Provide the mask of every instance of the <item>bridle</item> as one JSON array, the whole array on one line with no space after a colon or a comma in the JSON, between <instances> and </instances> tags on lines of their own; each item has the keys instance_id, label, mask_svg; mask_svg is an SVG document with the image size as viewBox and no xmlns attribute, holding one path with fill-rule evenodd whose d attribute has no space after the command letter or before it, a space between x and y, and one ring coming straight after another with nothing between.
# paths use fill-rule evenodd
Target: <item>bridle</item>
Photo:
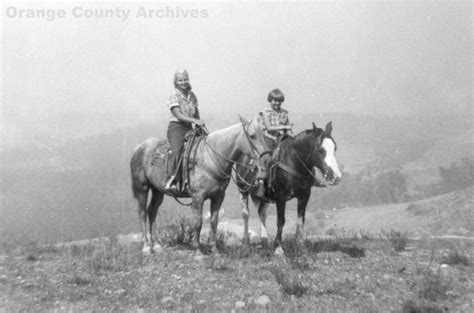
<instances>
[{"instance_id":1,"label":"bridle","mask_svg":"<svg viewBox=\"0 0 474 313\"><path fill-rule=\"evenodd\" d=\"M316 176L311 169L308 168L299 155L297 151L295 151L295 154L298 161L302 164L308 175L305 175L299 172L287 165L280 161L274 161L275 164L279 167L287 172L292 175L299 178L305 178L311 175L314 179L318 180ZM323 165L323 169L316 167L320 170L323 177L326 180L329 173L328 167L324 164Z\"/></svg>"},{"instance_id":2,"label":"bridle","mask_svg":"<svg viewBox=\"0 0 474 313\"><path fill-rule=\"evenodd\" d=\"M268 149L265 144L265 148L267 149L262 152L261 153L250 138L250 136L248 132L248 129L245 128L245 122L241 116L239 115L240 121L241 119L241 123L243 130L243 131L252 150L258 157L257 156L257 161L258 161L264 156L267 154L272 154L272 151ZM250 123L249 126L247 127L250 127ZM260 163L258 162L257 162L258 164Z\"/></svg>"}]
</instances>

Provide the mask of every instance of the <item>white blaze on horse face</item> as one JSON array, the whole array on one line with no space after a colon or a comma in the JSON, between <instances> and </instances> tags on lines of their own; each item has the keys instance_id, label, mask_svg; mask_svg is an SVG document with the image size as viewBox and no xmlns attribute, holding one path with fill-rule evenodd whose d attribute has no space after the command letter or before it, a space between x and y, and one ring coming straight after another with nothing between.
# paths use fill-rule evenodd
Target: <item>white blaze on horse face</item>
<instances>
[{"instance_id":1,"label":"white blaze on horse face","mask_svg":"<svg viewBox=\"0 0 474 313\"><path fill-rule=\"evenodd\" d=\"M324 161L325 162L327 166L331 168L333 172L335 177L338 178L342 177L342 175L338 167L337 161L335 157L335 145L333 140L329 138L325 138L322 143L322 147L326 150L326 155Z\"/></svg>"}]
</instances>

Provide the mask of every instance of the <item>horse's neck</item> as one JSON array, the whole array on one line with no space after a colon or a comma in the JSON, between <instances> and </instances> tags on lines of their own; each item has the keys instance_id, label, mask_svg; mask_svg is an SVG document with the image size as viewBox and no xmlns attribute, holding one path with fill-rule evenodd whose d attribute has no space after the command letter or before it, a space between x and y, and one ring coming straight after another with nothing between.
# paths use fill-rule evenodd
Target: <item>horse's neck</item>
<instances>
[{"instance_id":1,"label":"horse's neck","mask_svg":"<svg viewBox=\"0 0 474 313\"><path fill-rule=\"evenodd\" d=\"M236 124L231 126L224 129L219 130L210 134L207 138L207 142L214 150L220 154L220 156L225 158L228 160L236 161L240 156L241 152L239 148L239 137L241 134L241 124Z\"/></svg>"},{"instance_id":2,"label":"horse's neck","mask_svg":"<svg viewBox=\"0 0 474 313\"><path fill-rule=\"evenodd\" d=\"M311 159L309 153L310 149L310 145L307 141L305 136L304 138L288 138L286 142L283 142L283 147L282 147L284 151L281 155L281 161L285 162L297 170L302 170L306 168L312 168Z\"/></svg>"}]
</instances>

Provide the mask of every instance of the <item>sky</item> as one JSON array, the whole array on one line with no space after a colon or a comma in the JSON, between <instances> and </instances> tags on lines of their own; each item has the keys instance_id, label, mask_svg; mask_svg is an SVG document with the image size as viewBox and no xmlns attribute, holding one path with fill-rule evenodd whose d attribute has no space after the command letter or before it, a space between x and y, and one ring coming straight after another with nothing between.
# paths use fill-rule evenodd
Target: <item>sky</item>
<instances>
[{"instance_id":1,"label":"sky","mask_svg":"<svg viewBox=\"0 0 474 313\"><path fill-rule=\"evenodd\" d=\"M292 112L308 113L308 122L319 112L331 112L382 115L472 113L472 3L468 1L395 1L343 1L302 3L291 2L167 3L41 3L5 3L2 8L1 23L1 57L2 81L0 131L3 139L22 141L40 136L79 136L145 122L167 125L169 113L165 101L173 90L172 80L175 69L183 67L189 70L192 87L199 100L203 120L236 119L238 113L250 117L265 107L268 91L279 87L287 97L283 107ZM107 18L96 15L106 11L116 12ZM160 16L142 16L144 11L151 12ZM41 16L40 10L49 12L49 18Z\"/></svg>"}]
</instances>

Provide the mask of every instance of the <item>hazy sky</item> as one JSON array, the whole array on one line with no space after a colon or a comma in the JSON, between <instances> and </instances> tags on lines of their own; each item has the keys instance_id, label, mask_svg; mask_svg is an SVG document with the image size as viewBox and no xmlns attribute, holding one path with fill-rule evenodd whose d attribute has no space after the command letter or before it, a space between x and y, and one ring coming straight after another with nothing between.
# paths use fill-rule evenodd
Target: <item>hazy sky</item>
<instances>
[{"instance_id":1,"label":"hazy sky","mask_svg":"<svg viewBox=\"0 0 474 313\"><path fill-rule=\"evenodd\" d=\"M167 122L166 98L172 91L172 76L177 67L189 69L192 84L200 102L202 117L210 119L231 118L239 113L250 117L265 106L268 92L277 87L283 90L288 100L283 104L290 112L339 112L385 114L400 114L462 112L472 115L472 2L421 1L416 3L381 1L345 1L341 3L210 3L204 4L168 3L38 4L12 3L2 5L2 72L1 137L27 137L44 132L49 134L71 132L70 125L77 125L76 134L87 133L97 124L77 123L82 119L95 117L111 128L146 121ZM27 17L21 10L46 9L54 12L56 18ZM109 17L83 16L97 10L114 10L114 15ZM137 17L142 9L158 11L161 17ZM196 17L183 17L192 12Z\"/></svg>"}]
</instances>

